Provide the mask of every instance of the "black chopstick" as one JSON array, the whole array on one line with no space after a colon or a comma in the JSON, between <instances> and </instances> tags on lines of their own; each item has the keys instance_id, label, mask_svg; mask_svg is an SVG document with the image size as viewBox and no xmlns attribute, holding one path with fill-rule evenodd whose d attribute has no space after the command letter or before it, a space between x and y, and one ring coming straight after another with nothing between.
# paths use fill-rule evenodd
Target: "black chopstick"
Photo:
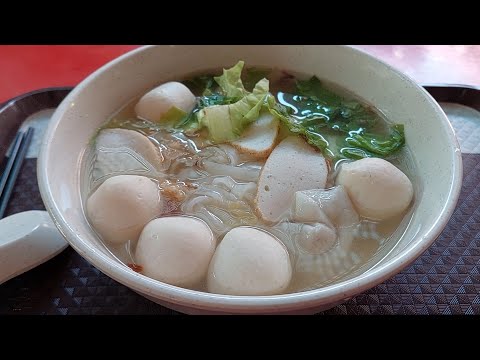
<instances>
[{"instance_id":1,"label":"black chopstick","mask_svg":"<svg viewBox=\"0 0 480 360\"><path fill-rule=\"evenodd\" d=\"M19 132L21 131L17 132L16 136L12 144L12 149L6 165L2 175L0 179L0 199L10 174L12 168L19 151L21 143L24 137L25 133L26 132Z\"/></svg>"},{"instance_id":2,"label":"black chopstick","mask_svg":"<svg viewBox=\"0 0 480 360\"><path fill-rule=\"evenodd\" d=\"M27 131L21 133L16 136L13 149L6 167L9 167L8 172L6 170L2 176L0 185L3 188L0 188L0 219L3 218L5 212L17 178L25 157L33 135L34 129L29 127ZM12 165L8 165L11 161Z\"/></svg>"}]
</instances>

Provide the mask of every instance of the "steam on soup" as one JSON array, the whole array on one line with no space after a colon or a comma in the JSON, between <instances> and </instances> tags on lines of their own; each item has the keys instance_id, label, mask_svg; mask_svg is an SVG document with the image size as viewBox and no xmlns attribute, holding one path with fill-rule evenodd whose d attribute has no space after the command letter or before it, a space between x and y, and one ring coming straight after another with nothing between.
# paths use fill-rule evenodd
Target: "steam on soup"
<instances>
[{"instance_id":1,"label":"steam on soup","mask_svg":"<svg viewBox=\"0 0 480 360\"><path fill-rule=\"evenodd\" d=\"M111 253L127 266L151 278L177 286L216 293L238 295L268 295L303 291L320 287L347 278L367 265L388 242L392 234L406 224L414 194L411 178L411 160L406 150L403 125L389 123L378 113L343 90L329 86L317 79L274 69L244 68L241 61L230 69L192 76L182 81L166 82L133 100L111 118L94 136L86 163L85 210L90 223Z\"/></svg>"}]
</instances>

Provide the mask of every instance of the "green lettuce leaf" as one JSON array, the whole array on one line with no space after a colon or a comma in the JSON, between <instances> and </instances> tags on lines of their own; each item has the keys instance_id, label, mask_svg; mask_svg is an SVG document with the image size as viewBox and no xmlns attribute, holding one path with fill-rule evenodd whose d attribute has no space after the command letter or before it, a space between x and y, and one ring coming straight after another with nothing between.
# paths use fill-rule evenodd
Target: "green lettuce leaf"
<instances>
[{"instance_id":1,"label":"green lettuce leaf","mask_svg":"<svg viewBox=\"0 0 480 360\"><path fill-rule=\"evenodd\" d=\"M226 97L240 99L248 94L243 85L241 78L242 71L244 66L244 61L239 61L236 65L229 69L224 69L222 75L214 78L214 79L220 87Z\"/></svg>"},{"instance_id":2,"label":"green lettuce leaf","mask_svg":"<svg viewBox=\"0 0 480 360\"><path fill-rule=\"evenodd\" d=\"M214 79L214 75L201 75L191 79L183 81L183 84L189 88L192 92L194 94L198 96L208 96L214 93L216 89L217 85Z\"/></svg>"},{"instance_id":3,"label":"green lettuce leaf","mask_svg":"<svg viewBox=\"0 0 480 360\"><path fill-rule=\"evenodd\" d=\"M352 132L349 135L345 140L349 146L362 149L369 155L383 157L387 157L399 150L405 143L404 126L401 124L395 124L390 129L390 134L386 136L377 135L365 132L360 133Z\"/></svg>"},{"instance_id":4,"label":"green lettuce leaf","mask_svg":"<svg viewBox=\"0 0 480 360\"><path fill-rule=\"evenodd\" d=\"M199 123L201 127L207 127L209 131L209 137L213 142L218 143L233 140L240 136L247 125L256 120L259 116L261 110L264 105L269 94L269 81L266 79L262 79L255 86L252 93L249 93L241 99L233 104L217 105L204 108L198 112L197 117Z\"/></svg>"},{"instance_id":5,"label":"green lettuce leaf","mask_svg":"<svg viewBox=\"0 0 480 360\"><path fill-rule=\"evenodd\" d=\"M329 148L329 141L319 132L309 128L303 124L303 122L298 120L294 118L287 107L275 102L275 100L272 95L267 101L270 113L278 118L291 132L299 135L304 137L307 142L311 145L318 148L325 154L325 153L329 155L329 157L334 157L334 155Z\"/></svg>"},{"instance_id":6,"label":"green lettuce leaf","mask_svg":"<svg viewBox=\"0 0 480 360\"><path fill-rule=\"evenodd\" d=\"M378 120L378 116L367 107L356 101L350 100L346 100L342 97L325 88L319 79L315 75L308 80L302 81L297 81L296 86L296 94L300 94L292 98L302 110L302 114L308 118L314 118L320 116L326 117L328 121L332 122L336 121L338 126L342 126L342 123L348 123L351 119L355 119L355 122L363 126L374 126Z\"/></svg>"},{"instance_id":7,"label":"green lettuce leaf","mask_svg":"<svg viewBox=\"0 0 480 360\"><path fill-rule=\"evenodd\" d=\"M165 126L166 125L173 125L177 123L183 119L184 118L188 116L188 114L184 111L174 106L172 106L166 113L161 116L160 123Z\"/></svg>"},{"instance_id":8,"label":"green lettuce leaf","mask_svg":"<svg viewBox=\"0 0 480 360\"><path fill-rule=\"evenodd\" d=\"M331 106L337 106L343 101L342 97L325 88L320 81L316 76L312 76L309 80L296 80L296 93L303 96L308 97L315 100L327 103Z\"/></svg>"},{"instance_id":9,"label":"green lettuce leaf","mask_svg":"<svg viewBox=\"0 0 480 360\"><path fill-rule=\"evenodd\" d=\"M379 157L384 158L392 156L404 146L405 140L403 125L396 124L390 127L387 135L380 134L376 127L380 120L379 116L370 109L355 101L348 101L325 88L316 77L312 77L310 80L297 82L297 95L281 93L283 104L276 103L275 98L268 100L270 112L279 118L284 125L292 132L303 136L307 142L321 150L326 156L334 160L343 158L358 159L366 157Z\"/></svg>"},{"instance_id":10,"label":"green lettuce leaf","mask_svg":"<svg viewBox=\"0 0 480 360\"><path fill-rule=\"evenodd\" d=\"M242 74L242 80L244 87L247 91L253 91L253 89L258 82L264 78L268 78L268 76L271 72L271 70L252 67L245 69Z\"/></svg>"},{"instance_id":11,"label":"green lettuce leaf","mask_svg":"<svg viewBox=\"0 0 480 360\"><path fill-rule=\"evenodd\" d=\"M197 112L206 107L217 105L230 104L234 102L234 99L215 93L208 96L202 96L197 99L196 105L192 111L184 116L175 126L175 128L180 128L190 132L198 130L202 126L198 123Z\"/></svg>"},{"instance_id":12,"label":"green lettuce leaf","mask_svg":"<svg viewBox=\"0 0 480 360\"><path fill-rule=\"evenodd\" d=\"M244 61L240 61L230 69L224 69L222 75L217 77L205 76L200 76L184 82L192 91L202 92L203 96L198 97L196 105L191 113L185 115L175 126L189 132L194 132L206 126L209 130L209 137L216 142L222 142L234 139L241 134L246 125L257 119L269 88L268 80L264 79L257 82L251 93L244 89L241 77L244 65ZM258 77L259 73L255 71L251 74L247 73L249 81ZM213 80L217 85L213 84Z\"/></svg>"}]
</instances>

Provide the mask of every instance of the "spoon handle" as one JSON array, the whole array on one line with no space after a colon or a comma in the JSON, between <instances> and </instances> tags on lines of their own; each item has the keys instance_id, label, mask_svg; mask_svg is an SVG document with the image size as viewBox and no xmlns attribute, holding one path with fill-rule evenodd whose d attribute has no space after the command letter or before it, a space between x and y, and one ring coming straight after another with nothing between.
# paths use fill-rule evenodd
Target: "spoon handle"
<instances>
[{"instance_id":1,"label":"spoon handle","mask_svg":"<svg viewBox=\"0 0 480 360\"><path fill-rule=\"evenodd\" d=\"M0 220L0 284L41 264L54 257L66 248L68 244L56 227L46 211L33 210L15 214Z\"/></svg>"}]
</instances>

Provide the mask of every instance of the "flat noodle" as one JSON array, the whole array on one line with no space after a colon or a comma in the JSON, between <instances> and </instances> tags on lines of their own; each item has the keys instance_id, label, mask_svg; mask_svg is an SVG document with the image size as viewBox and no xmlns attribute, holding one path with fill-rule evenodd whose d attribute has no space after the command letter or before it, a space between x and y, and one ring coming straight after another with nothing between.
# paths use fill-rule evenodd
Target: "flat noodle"
<instances>
[{"instance_id":1,"label":"flat noodle","mask_svg":"<svg viewBox=\"0 0 480 360\"><path fill-rule=\"evenodd\" d=\"M210 183L202 183L197 190L190 194L180 207L183 213L200 217L212 227L212 231L218 236L222 236L230 230L238 226L247 225L253 226L259 221L254 214L250 204L254 196L256 189L256 183L251 183L243 184L235 182L231 177L219 177L215 178L211 178Z\"/></svg>"}]
</instances>

